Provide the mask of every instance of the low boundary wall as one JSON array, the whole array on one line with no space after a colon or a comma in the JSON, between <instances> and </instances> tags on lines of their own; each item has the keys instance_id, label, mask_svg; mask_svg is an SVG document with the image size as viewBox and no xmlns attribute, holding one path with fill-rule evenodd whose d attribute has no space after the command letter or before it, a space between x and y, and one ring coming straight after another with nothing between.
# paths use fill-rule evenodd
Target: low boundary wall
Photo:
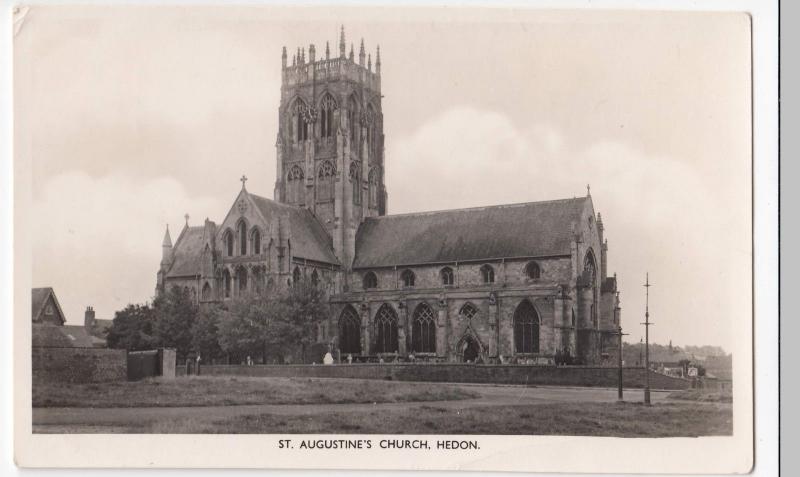
<instances>
[{"instance_id":1,"label":"low boundary wall","mask_svg":"<svg viewBox=\"0 0 800 477\"><path fill-rule=\"evenodd\" d=\"M114 381L125 381L127 376L126 350L93 348L32 347L32 374L34 382L91 383Z\"/></svg>"},{"instance_id":2,"label":"low boundary wall","mask_svg":"<svg viewBox=\"0 0 800 477\"><path fill-rule=\"evenodd\" d=\"M331 365L208 365L200 367L200 375L217 375L263 377L294 377L347 378L412 381L478 383L534 385L547 385L617 387L618 368L575 366L488 365L460 364L335 364ZM650 371L650 388L674 390L691 388L691 381L664 375ZM623 368L623 385L627 388L644 388L645 368ZM177 366L176 375L185 375L185 367Z\"/></svg>"}]
</instances>

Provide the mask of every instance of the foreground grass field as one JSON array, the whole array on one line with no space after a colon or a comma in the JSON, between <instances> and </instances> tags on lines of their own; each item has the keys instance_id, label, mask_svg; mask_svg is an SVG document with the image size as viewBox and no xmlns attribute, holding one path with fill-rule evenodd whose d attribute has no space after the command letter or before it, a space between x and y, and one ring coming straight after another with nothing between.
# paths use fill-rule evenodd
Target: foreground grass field
<instances>
[{"instance_id":1,"label":"foreground grass field","mask_svg":"<svg viewBox=\"0 0 800 477\"><path fill-rule=\"evenodd\" d=\"M316 404L381 403L420 401L438 401L468 399L478 397L477 393L454 386L377 381L352 381L342 386L340 382L325 379L299 378L196 377L184 377L172 380L151 379L135 382L124 382L93 384L34 384L33 389L33 407L77 407L92 408L221 406L255 404Z\"/></svg>"}]
</instances>

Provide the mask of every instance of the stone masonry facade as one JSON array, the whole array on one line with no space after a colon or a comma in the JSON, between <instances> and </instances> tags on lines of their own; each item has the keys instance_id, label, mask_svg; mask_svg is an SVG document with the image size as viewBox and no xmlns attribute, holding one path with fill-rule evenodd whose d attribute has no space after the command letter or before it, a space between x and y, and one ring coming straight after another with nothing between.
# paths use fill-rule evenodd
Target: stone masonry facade
<instances>
[{"instance_id":1,"label":"stone masonry facade","mask_svg":"<svg viewBox=\"0 0 800 477\"><path fill-rule=\"evenodd\" d=\"M314 44L289 56L283 49L281 98L276 146L276 180L273 200L248 192L244 175L241 190L220 224L207 220L200 226L185 225L174 245L167 229L162 246L162 261L157 276L156 294L174 285L189 289L200 304L222 304L242 293L261 293L307 280L325 289L330 307L330 317L317 325L317 339L343 360L349 355L356 360L509 363L549 363L567 355L582 364L601 365L613 362L621 327L619 294L616 276L608 276L607 247L601 214L595 212L591 194L577 198L413 214L389 215L385 176L380 49L376 50L374 66L361 41L357 60L352 43L348 49L342 28L336 55L328 44L318 58Z\"/></svg>"}]
</instances>

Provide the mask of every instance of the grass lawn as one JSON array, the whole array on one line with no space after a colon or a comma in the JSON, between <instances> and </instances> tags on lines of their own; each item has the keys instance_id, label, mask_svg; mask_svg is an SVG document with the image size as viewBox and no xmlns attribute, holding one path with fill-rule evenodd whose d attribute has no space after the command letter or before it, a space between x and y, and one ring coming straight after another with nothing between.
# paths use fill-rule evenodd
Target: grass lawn
<instances>
[{"instance_id":1,"label":"grass lawn","mask_svg":"<svg viewBox=\"0 0 800 477\"><path fill-rule=\"evenodd\" d=\"M244 415L222 420L172 420L137 424L126 432L145 433L339 433L370 434L381 433L404 434L478 434L511 435L566 435L632 437L689 437L713 435L732 435L732 412L729 404L675 402L661 403L648 407L638 403L613 403L550 403L507 406L492 406L468 407L463 409L424 405L411 410L393 409L371 410L367 408L362 412L334 412L292 416L269 414Z\"/></svg>"},{"instance_id":2,"label":"grass lawn","mask_svg":"<svg viewBox=\"0 0 800 477\"><path fill-rule=\"evenodd\" d=\"M134 382L122 382L95 384L33 384L33 407L77 407L81 408L136 407L176 407L257 404L320 404L375 403L458 400L479 397L477 393L454 386L378 381L364 381L304 378L197 377L193 376L171 380L151 379Z\"/></svg>"},{"instance_id":3,"label":"grass lawn","mask_svg":"<svg viewBox=\"0 0 800 477\"><path fill-rule=\"evenodd\" d=\"M678 391L669 394L668 399L676 400L700 402L732 403L732 392L730 389L722 390L690 389L686 390Z\"/></svg>"}]
</instances>

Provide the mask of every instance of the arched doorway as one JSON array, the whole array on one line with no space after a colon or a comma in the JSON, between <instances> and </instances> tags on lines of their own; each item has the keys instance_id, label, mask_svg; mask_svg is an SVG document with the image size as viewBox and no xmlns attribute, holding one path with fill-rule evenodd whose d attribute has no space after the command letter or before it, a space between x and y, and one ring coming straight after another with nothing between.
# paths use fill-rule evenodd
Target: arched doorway
<instances>
[{"instance_id":1,"label":"arched doorway","mask_svg":"<svg viewBox=\"0 0 800 477\"><path fill-rule=\"evenodd\" d=\"M478 362L481 356L481 346L478 340L468 331L459 342L458 348L458 352L462 362L467 363L474 363Z\"/></svg>"},{"instance_id":2,"label":"arched doorway","mask_svg":"<svg viewBox=\"0 0 800 477\"><path fill-rule=\"evenodd\" d=\"M357 313L353 307L348 305L341 314L339 320L339 349L344 356L348 354L355 355L361 354L360 329L360 321Z\"/></svg>"}]
</instances>

